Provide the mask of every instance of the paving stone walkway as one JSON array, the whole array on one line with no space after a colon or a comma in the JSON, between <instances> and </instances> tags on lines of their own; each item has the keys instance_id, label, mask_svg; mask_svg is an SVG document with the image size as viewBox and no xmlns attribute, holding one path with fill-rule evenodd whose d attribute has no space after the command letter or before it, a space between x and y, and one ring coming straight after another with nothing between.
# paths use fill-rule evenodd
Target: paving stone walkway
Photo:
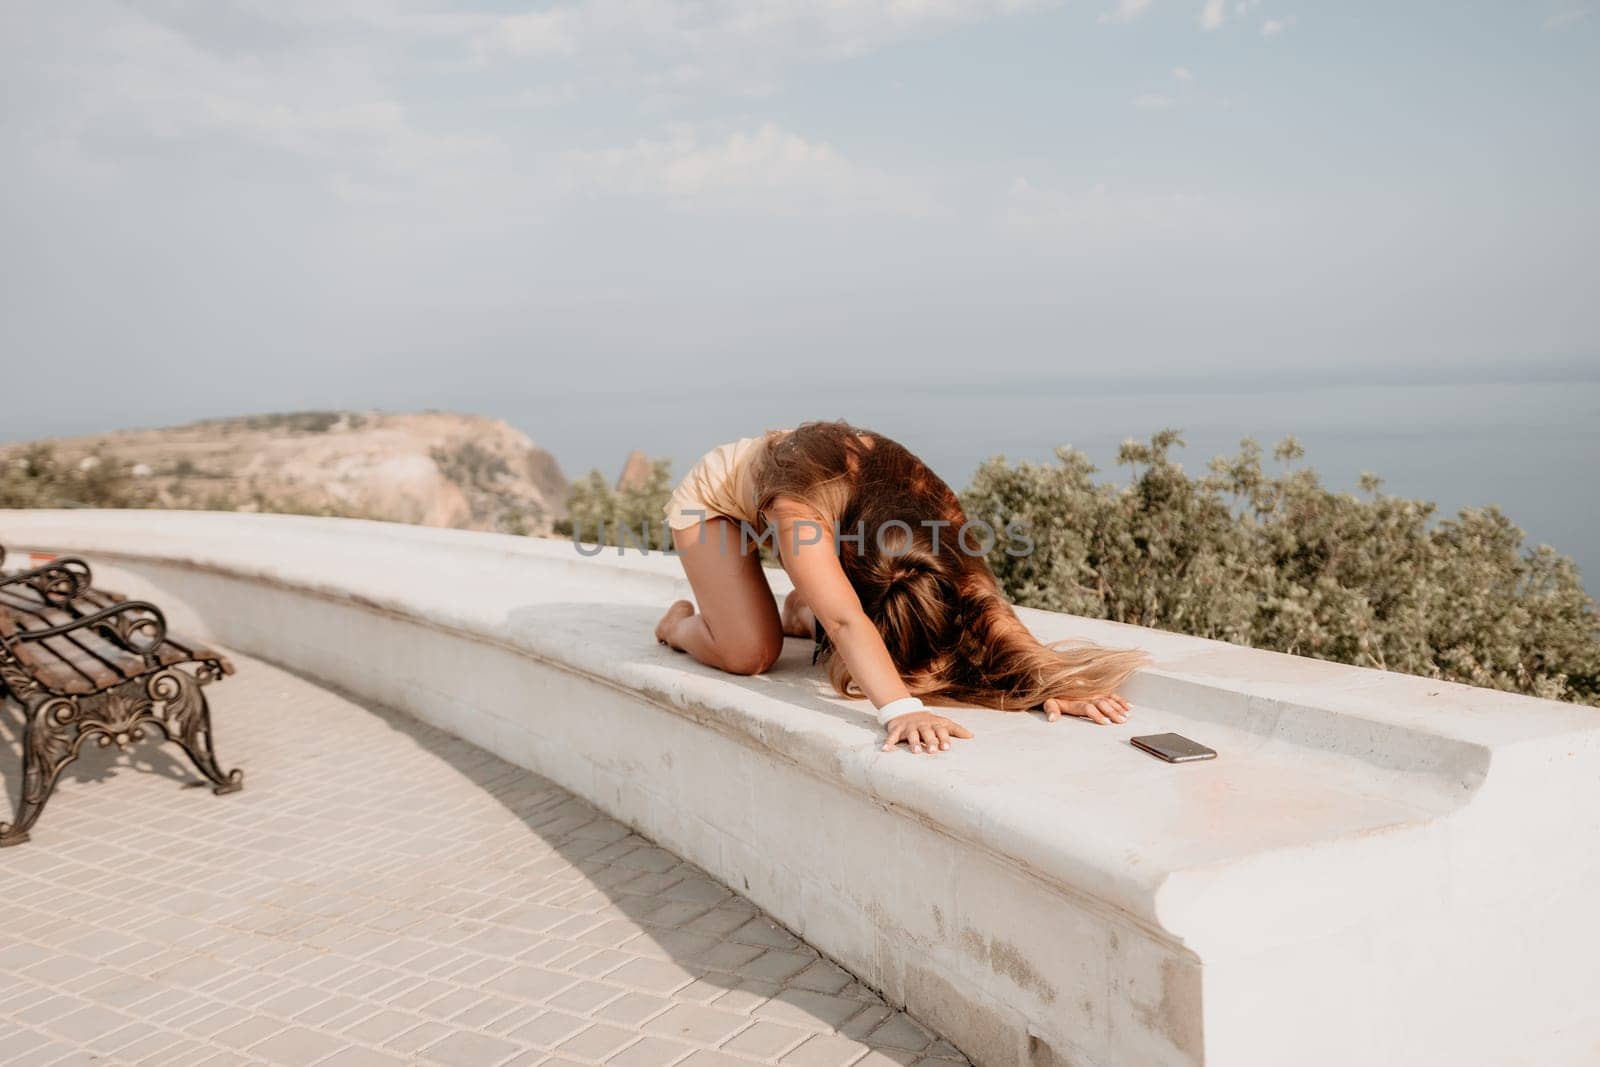
<instances>
[{"instance_id":1,"label":"paving stone walkway","mask_svg":"<svg viewBox=\"0 0 1600 1067\"><path fill-rule=\"evenodd\" d=\"M71 767L26 844L0 851L0 1063L34 1065L104 1062L161 1065L270 1063L330 1067L408 1063L463 1065L602 1063L623 1067L779 1064L810 1066L965 1063L958 1051L876 996L737 894L548 781L402 715L354 702L265 663L234 655L238 673L211 690L222 765L245 769L245 789L226 797L211 796L174 746L147 741L122 755L95 749ZM10 804L19 788L20 715L13 705L0 714L0 763Z\"/></svg>"}]
</instances>

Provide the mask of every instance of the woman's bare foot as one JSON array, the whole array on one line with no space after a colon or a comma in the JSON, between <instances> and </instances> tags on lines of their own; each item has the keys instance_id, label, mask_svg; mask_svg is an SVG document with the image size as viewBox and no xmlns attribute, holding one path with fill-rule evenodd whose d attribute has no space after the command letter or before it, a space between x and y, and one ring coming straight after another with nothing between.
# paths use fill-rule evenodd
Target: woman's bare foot
<instances>
[{"instance_id":1,"label":"woman's bare foot","mask_svg":"<svg viewBox=\"0 0 1600 1067\"><path fill-rule=\"evenodd\" d=\"M791 591L786 596L780 611L782 630L785 635L810 639L815 636L815 617L796 591Z\"/></svg>"},{"instance_id":2,"label":"woman's bare foot","mask_svg":"<svg viewBox=\"0 0 1600 1067\"><path fill-rule=\"evenodd\" d=\"M670 605L656 626L654 631L656 639L663 644L671 644L667 636L674 627L681 621L694 615L696 610L694 604L688 600L677 600Z\"/></svg>"}]
</instances>

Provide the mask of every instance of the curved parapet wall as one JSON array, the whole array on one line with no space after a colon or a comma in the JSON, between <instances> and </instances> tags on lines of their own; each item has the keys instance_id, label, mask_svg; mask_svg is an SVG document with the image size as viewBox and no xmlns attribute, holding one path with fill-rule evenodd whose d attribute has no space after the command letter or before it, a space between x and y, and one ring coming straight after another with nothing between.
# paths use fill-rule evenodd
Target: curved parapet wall
<instances>
[{"instance_id":1,"label":"curved parapet wall","mask_svg":"<svg viewBox=\"0 0 1600 1067\"><path fill-rule=\"evenodd\" d=\"M978 735L933 758L884 751L868 705L835 698L798 641L767 676L727 677L656 644L650 630L667 601L690 594L675 560L634 551L584 556L570 543L337 519L180 512L0 511L0 543L13 550L86 555L102 584L161 603L173 625L422 718L556 781L721 878L984 1064L1162 1065L1166 1064L1593 1063L1600 1052L1600 920L1591 904L1600 858L1600 715L1589 709L1047 613L1021 613L1042 638L1077 636L1149 649L1157 661L1127 688L1136 715L1119 728L966 708L951 712ZM1217 761L1169 767L1131 748L1129 735L1176 730L1219 749Z\"/></svg>"}]
</instances>

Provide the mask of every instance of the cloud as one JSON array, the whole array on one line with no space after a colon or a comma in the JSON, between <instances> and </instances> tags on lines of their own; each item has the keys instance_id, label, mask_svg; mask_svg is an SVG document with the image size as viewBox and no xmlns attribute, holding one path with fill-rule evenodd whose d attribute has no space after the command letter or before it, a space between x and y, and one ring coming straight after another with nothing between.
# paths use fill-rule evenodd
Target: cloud
<instances>
[{"instance_id":1,"label":"cloud","mask_svg":"<svg viewBox=\"0 0 1600 1067\"><path fill-rule=\"evenodd\" d=\"M1566 7L1551 14L1545 19L1543 24L1545 29L1554 30L1561 29L1579 22L1587 18L1591 12L1590 6L1586 4L1577 4Z\"/></svg>"},{"instance_id":2,"label":"cloud","mask_svg":"<svg viewBox=\"0 0 1600 1067\"><path fill-rule=\"evenodd\" d=\"M532 12L451 25L457 33L468 32L467 48L479 63L532 56L575 59L589 75L615 85L653 87L670 78L678 91L700 88L751 93L769 92L788 69L802 64L861 56L909 37L1058 6L1058 0L813 0L583 0ZM1119 7L1144 8L1151 0L1118 0Z\"/></svg>"},{"instance_id":3,"label":"cloud","mask_svg":"<svg viewBox=\"0 0 1600 1067\"><path fill-rule=\"evenodd\" d=\"M318 199L425 213L429 226L473 229L496 217L537 220L560 216L562 202L590 194L654 198L678 210L834 215L874 210L890 217L933 212L929 181L906 179L844 155L830 140L751 117L663 127L650 115L652 96L749 89L790 64L869 47L902 34L1038 8L1049 0L837 0L825 6L782 0L761 4L602 0L511 16L418 16L408 0L276 0L273 4L115 7L96 13L64 5L38 21L39 36L76 43L44 69L22 71L45 91L10 138L31 169L58 186L96 197L143 182L164 197L180 185L227 189L243 172L301 197L315 211ZM580 100L600 108L620 88L627 93L628 113L602 117L598 128L572 128L570 106ZM431 85L443 82L462 98L437 100Z\"/></svg>"},{"instance_id":4,"label":"cloud","mask_svg":"<svg viewBox=\"0 0 1600 1067\"><path fill-rule=\"evenodd\" d=\"M828 142L808 139L769 122L747 131L740 130L718 137L693 124L675 124L661 137L640 139L622 148L564 153L563 162L570 190L664 200L683 208L753 210L779 214L820 211L831 215L861 209L899 213L925 213L930 203L919 191L876 170L853 163Z\"/></svg>"},{"instance_id":5,"label":"cloud","mask_svg":"<svg viewBox=\"0 0 1600 1067\"><path fill-rule=\"evenodd\" d=\"M1152 89L1138 94L1132 100L1133 107L1142 110L1163 110L1174 106L1180 98L1187 98L1192 89L1193 75L1188 68L1181 66L1172 69L1170 73L1170 84L1160 89Z\"/></svg>"},{"instance_id":6,"label":"cloud","mask_svg":"<svg viewBox=\"0 0 1600 1067\"><path fill-rule=\"evenodd\" d=\"M238 10L206 7L188 11L184 20L166 22L115 8L94 14L64 12L51 30L76 41L72 54L51 68L51 79L64 90L51 98L50 121L57 136L84 156L127 159L159 144L165 150L193 150L227 139L286 154L350 161L359 155L390 171L424 171L430 162L492 147L493 138L467 131L434 132L418 124L411 109L391 91L380 71L394 60L386 46L364 42L354 45L335 33L321 40L298 37L290 3L281 9L261 8L277 19L271 33L252 22L242 26Z\"/></svg>"},{"instance_id":7,"label":"cloud","mask_svg":"<svg viewBox=\"0 0 1600 1067\"><path fill-rule=\"evenodd\" d=\"M35 22L35 33L74 45L37 69L20 62L20 52L5 56L18 79L34 78L36 103L10 134L17 160L40 180L89 202L139 195L158 203L191 204L190 197L226 198L231 191L256 182L315 211L316 204L428 205L430 220L467 222L490 214L492 200L506 200L520 179L503 126L489 128L413 104L392 72L419 66L409 50L417 39L432 40L438 25L352 33L347 10L286 2L280 5L162 5L143 11L119 5L91 10L63 4ZM361 9L372 16L376 0Z\"/></svg>"},{"instance_id":8,"label":"cloud","mask_svg":"<svg viewBox=\"0 0 1600 1067\"><path fill-rule=\"evenodd\" d=\"M1268 38L1279 36L1295 24L1296 20L1292 15L1281 19L1276 18L1264 20L1260 27L1260 33L1262 37Z\"/></svg>"},{"instance_id":9,"label":"cloud","mask_svg":"<svg viewBox=\"0 0 1600 1067\"><path fill-rule=\"evenodd\" d=\"M1205 0L1198 20L1205 30L1214 30L1221 26L1225 18L1226 12L1226 0Z\"/></svg>"},{"instance_id":10,"label":"cloud","mask_svg":"<svg viewBox=\"0 0 1600 1067\"><path fill-rule=\"evenodd\" d=\"M581 31L580 20L575 9L552 9L554 10L529 12L504 17L479 39L481 44L518 56L553 54L570 54L577 49L577 35Z\"/></svg>"},{"instance_id":11,"label":"cloud","mask_svg":"<svg viewBox=\"0 0 1600 1067\"><path fill-rule=\"evenodd\" d=\"M1152 0L1118 0L1116 7L1112 11L1103 13L1099 16L1097 21L1102 24L1111 23L1122 23L1129 22L1143 13L1151 6Z\"/></svg>"}]
</instances>

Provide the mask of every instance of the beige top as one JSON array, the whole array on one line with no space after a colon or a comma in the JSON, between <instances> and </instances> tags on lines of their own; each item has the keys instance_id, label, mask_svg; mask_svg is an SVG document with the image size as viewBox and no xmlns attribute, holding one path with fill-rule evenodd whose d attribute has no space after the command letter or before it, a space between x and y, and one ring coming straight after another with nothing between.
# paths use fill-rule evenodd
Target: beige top
<instances>
[{"instance_id":1,"label":"beige top","mask_svg":"<svg viewBox=\"0 0 1600 1067\"><path fill-rule=\"evenodd\" d=\"M754 468L765 441L771 437L788 433L787 429L767 430L762 436L743 438L714 448L704 455L686 475L673 492L665 509L667 524L672 529L689 528L710 517L720 516L759 525Z\"/></svg>"}]
</instances>

